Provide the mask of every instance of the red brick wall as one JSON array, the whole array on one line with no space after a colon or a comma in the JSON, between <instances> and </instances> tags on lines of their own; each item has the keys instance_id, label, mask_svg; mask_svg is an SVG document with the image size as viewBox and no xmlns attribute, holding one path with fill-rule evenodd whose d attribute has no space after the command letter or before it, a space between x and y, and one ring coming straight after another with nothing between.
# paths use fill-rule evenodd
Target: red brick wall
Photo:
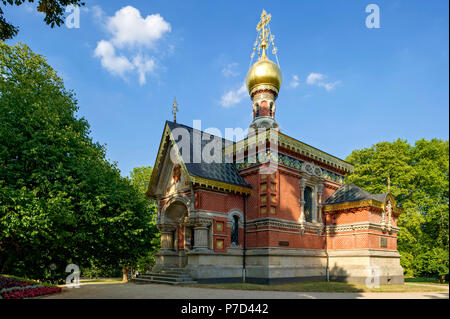
<instances>
[{"instance_id":1,"label":"red brick wall","mask_svg":"<svg viewBox=\"0 0 450 319\"><path fill-rule=\"evenodd\" d=\"M278 213L276 217L293 221L298 221L300 216L300 206L299 202L300 198L300 186L298 178L291 175L285 174L284 172L280 172L280 195L279 209Z\"/></svg>"},{"instance_id":2,"label":"red brick wall","mask_svg":"<svg viewBox=\"0 0 450 319\"><path fill-rule=\"evenodd\" d=\"M257 169L256 171L244 176L244 181L245 179L246 183L251 185L252 187L252 192L250 196L248 197L247 202L247 220L249 220L254 219L259 217L259 197L258 199L259 191L259 173Z\"/></svg>"},{"instance_id":3,"label":"red brick wall","mask_svg":"<svg viewBox=\"0 0 450 319\"><path fill-rule=\"evenodd\" d=\"M201 190L196 190L196 208L206 210L218 212L226 213L233 209L237 209L242 212L243 210L243 198L241 195L225 193L221 193L209 191Z\"/></svg>"},{"instance_id":4,"label":"red brick wall","mask_svg":"<svg viewBox=\"0 0 450 319\"><path fill-rule=\"evenodd\" d=\"M327 240L327 246L329 250L350 249L372 249L395 250L397 249L397 236L394 234L384 233L381 231L371 229L369 230L356 230L329 234ZM361 207L359 208L349 209L332 212L327 213L327 225L336 225L363 222L369 222L379 224L381 220L381 216L382 210L374 207ZM387 239L387 247L381 247L381 239L382 237Z\"/></svg>"}]
</instances>

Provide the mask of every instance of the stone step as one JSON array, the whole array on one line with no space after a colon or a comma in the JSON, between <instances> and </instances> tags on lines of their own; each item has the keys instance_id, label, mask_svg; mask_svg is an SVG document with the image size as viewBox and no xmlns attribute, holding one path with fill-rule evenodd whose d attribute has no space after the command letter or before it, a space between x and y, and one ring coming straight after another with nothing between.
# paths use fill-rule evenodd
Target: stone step
<instances>
[{"instance_id":1,"label":"stone step","mask_svg":"<svg viewBox=\"0 0 450 319\"><path fill-rule=\"evenodd\" d=\"M152 273L165 274L182 275L189 273L186 271L182 271L166 270L161 270L159 271L152 271L144 274L144 275Z\"/></svg>"},{"instance_id":2,"label":"stone step","mask_svg":"<svg viewBox=\"0 0 450 319\"><path fill-rule=\"evenodd\" d=\"M170 281L158 279L151 279L139 278L135 278L134 277L133 282L145 283L149 283L168 284L172 285L189 284L195 284L198 282L196 281L191 280L189 281Z\"/></svg>"},{"instance_id":3,"label":"stone step","mask_svg":"<svg viewBox=\"0 0 450 319\"><path fill-rule=\"evenodd\" d=\"M171 270L167 270L163 269L165 270L151 271L147 272L142 274L142 275L157 274L163 274L180 275L189 275L189 273L188 272L184 270L185 271Z\"/></svg>"},{"instance_id":4,"label":"stone step","mask_svg":"<svg viewBox=\"0 0 450 319\"><path fill-rule=\"evenodd\" d=\"M160 280L160 279L170 281L189 281L193 279L189 277L170 277L162 275L154 275L150 276L141 276L137 278L153 280L155 279Z\"/></svg>"},{"instance_id":5,"label":"stone step","mask_svg":"<svg viewBox=\"0 0 450 319\"><path fill-rule=\"evenodd\" d=\"M157 272L151 272L153 273L148 273L140 275L139 277L141 277L145 278L151 276L163 276L179 278L190 278L190 276L186 273L181 274L179 273L173 274L175 273Z\"/></svg>"}]
</instances>

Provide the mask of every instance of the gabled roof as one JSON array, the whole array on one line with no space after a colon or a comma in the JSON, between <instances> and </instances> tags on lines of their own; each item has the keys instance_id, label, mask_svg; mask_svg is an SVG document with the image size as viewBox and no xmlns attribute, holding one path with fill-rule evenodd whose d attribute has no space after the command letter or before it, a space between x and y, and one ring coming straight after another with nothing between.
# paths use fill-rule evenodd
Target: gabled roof
<instances>
[{"instance_id":1,"label":"gabled roof","mask_svg":"<svg viewBox=\"0 0 450 319\"><path fill-rule=\"evenodd\" d=\"M185 163L189 175L217 181L234 185L246 187L250 187L240 175L234 163L225 163L224 156L222 153L222 163L206 163L201 155L201 163ZM205 133L191 127L177 123L166 121L172 132L176 128L182 128L188 130L190 137L190 154L189 158L193 161L193 153L194 133ZM233 143L217 136L211 135L211 140L206 140L200 139L201 143L201 149L203 150L205 146L214 138L220 138L221 142L221 148L224 148L226 142ZM181 155L185 151L181 148Z\"/></svg>"},{"instance_id":2,"label":"gabled roof","mask_svg":"<svg viewBox=\"0 0 450 319\"><path fill-rule=\"evenodd\" d=\"M352 183L348 183L350 184L345 184L340 187L326 200L325 205L331 205L343 203L354 202L366 200L375 200L382 203L385 201L386 197L389 193L375 195L366 191Z\"/></svg>"},{"instance_id":3,"label":"gabled roof","mask_svg":"<svg viewBox=\"0 0 450 319\"><path fill-rule=\"evenodd\" d=\"M147 196L154 196L153 192L162 170L162 162L163 156L170 148L170 140L179 137L171 135L173 131L178 128L185 129L189 136L189 140L190 162L182 162L181 164L188 178L191 182L221 190L235 191L247 194L251 192L251 185L247 184L240 175L234 163L226 163L222 160L224 156L222 152L226 142L231 143L222 138L211 135L211 140L203 140L199 134L202 148L215 138L220 139L221 145L221 149L222 163L206 163L201 155L199 163L193 163L193 154L194 150L193 146L195 133L203 134L204 132L194 129L191 127L170 121L166 121L164 131L158 152L157 158L155 164L149 184ZM181 157L186 150L182 147L178 150Z\"/></svg>"}]
</instances>

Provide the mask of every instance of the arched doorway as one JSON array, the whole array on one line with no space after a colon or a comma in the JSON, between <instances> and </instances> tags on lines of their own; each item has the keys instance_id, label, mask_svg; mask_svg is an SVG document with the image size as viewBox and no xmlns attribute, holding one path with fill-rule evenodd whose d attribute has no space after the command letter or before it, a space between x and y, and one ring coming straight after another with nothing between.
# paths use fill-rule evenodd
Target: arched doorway
<instances>
[{"instance_id":1,"label":"arched doorway","mask_svg":"<svg viewBox=\"0 0 450 319\"><path fill-rule=\"evenodd\" d=\"M167 231L161 232L161 249L173 251L178 257L177 267L185 267L187 264L187 259L186 252L191 249L191 242L193 242L192 235L193 232L187 224L186 226L186 220L188 216L188 209L184 201L174 199L168 202L162 213L161 226Z\"/></svg>"}]
</instances>

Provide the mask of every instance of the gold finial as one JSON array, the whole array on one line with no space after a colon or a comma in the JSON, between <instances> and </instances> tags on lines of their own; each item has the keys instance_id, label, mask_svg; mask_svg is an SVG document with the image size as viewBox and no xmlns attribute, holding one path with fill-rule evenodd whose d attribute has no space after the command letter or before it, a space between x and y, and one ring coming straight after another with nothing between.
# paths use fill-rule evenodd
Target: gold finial
<instances>
[{"instance_id":1,"label":"gold finial","mask_svg":"<svg viewBox=\"0 0 450 319\"><path fill-rule=\"evenodd\" d=\"M174 98L174 101L172 107L172 113L174 116L174 121L176 124L176 114L178 111L178 104L176 100L176 98Z\"/></svg>"},{"instance_id":2,"label":"gold finial","mask_svg":"<svg viewBox=\"0 0 450 319\"><path fill-rule=\"evenodd\" d=\"M256 29L258 32L256 40L254 44L253 51L251 55L251 59L250 64L251 65L257 49L258 51L259 60L263 60L267 58L266 51L267 49L268 51L271 44L272 48L272 52L275 56L278 64L277 49L274 43L275 38L272 34L270 28L269 22L271 21L271 14L268 14L264 9L261 15L260 20L257 25Z\"/></svg>"},{"instance_id":3,"label":"gold finial","mask_svg":"<svg viewBox=\"0 0 450 319\"><path fill-rule=\"evenodd\" d=\"M256 29L260 32L259 37L259 38L261 45L262 52L261 59L265 59L266 58L266 54L265 52L269 38L269 33L270 33L268 29L266 29L266 25L268 28L268 25L271 19L271 14L267 14L267 12L263 9L259 22Z\"/></svg>"},{"instance_id":4,"label":"gold finial","mask_svg":"<svg viewBox=\"0 0 450 319\"><path fill-rule=\"evenodd\" d=\"M390 192L391 184L390 174L389 173L387 178L388 188L388 192Z\"/></svg>"}]
</instances>

